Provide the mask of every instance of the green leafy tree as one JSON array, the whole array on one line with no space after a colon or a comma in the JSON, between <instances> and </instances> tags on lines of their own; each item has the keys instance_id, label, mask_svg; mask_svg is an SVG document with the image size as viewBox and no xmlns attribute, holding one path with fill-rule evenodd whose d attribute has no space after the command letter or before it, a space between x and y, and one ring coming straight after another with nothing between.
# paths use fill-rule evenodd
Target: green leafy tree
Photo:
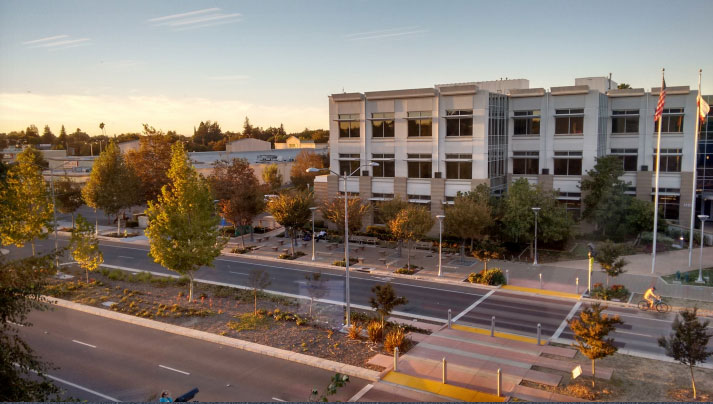
<instances>
[{"instance_id":1,"label":"green leafy tree","mask_svg":"<svg viewBox=\"0 0 713 404\"><path fill-rule=\"evenodd\" d=\"M0 381L0 402L25 402L60 401L59 390L48 377L46 372L51 369L51 365L44 363L21 337L15 324L27 327L33 325L27 321L27 314L33 310L47 310L45 291L49 278L56 273L56 268L53 264L54 254L49 254L10 261L0 254Z\"/></svg>"},{"instance_id":2,"label":"green leafy tree","mask_svg":"<svg viewBox=\"0 0 713 404\"><path fill-rule=\"evenodd\" d=\"M57 209L62 213L70 213L72 216L72 226L74 229L75 223L75 212L85 203L82 196L81 185L73 181L68 177L66 176L55 182L55 198Z\"/></svg>"},{"instance_id":3,"label":"green leafy tree","mask_svg":"<svg viewBox=\"0 0 713 404\"><path fill-rule=\"evenodd\" d=\"M248 284L253 292L254 298L254 316L258 315L257 314L257 302L258 294L266 288L271 284L270 275L264 270L252 270L249 275Z\"/></svg>"},{"instance_id":4,"label":"green leafy tree","mask_svg":"<svg viewBox=\"0 0 713 404\"><path fill-rule=\"evenodd\" d=\"M619 85L618 83L617 89L629 89L632 87L629 84L625 83L620 83Z\"/></svg>"},{"instance_id":5,"label":"green leafy tree","mask_svg":"<svg viewBox=\"0 0 713 404\"><path fill-rule=\"evenodd\" d=\"M408 300L404 297L396 295L395 291L391 283L387 283L384 285L376 285L371 288L373 295L370 299L370 303L372 307L379 314L382 327L383 329L385 322L385 318L389 316L395 307L407 304Z\"/></svg>"},{"instance_id":6,"label":"green leafy tree","mask_svg":"<svg viewBox=\"0 0 713 404\"><path fill-rule=\"evenodd\" d=\"M67 146L68 138L64 125L62 125L61 128L60 133L56 140L54 144L53 149L62 150L66 150Z\"/></svg>"},{"instance_id":7,"label":"green leafy tree","mask_svg":"<svg viewBox=\"0 0 713 404\"><path fill-rule=\"evenodd\" d=\"M311 212L309 208L313 205L313 195L309 193L298 191L283 193L271 199L267 204L267 210L274 218L279 223L285 227L285 234L289 235L291 244L291 255L294 255L294 238L296 229L304 227L309 221L311 217Z\"/></svg>"},{"instance_id":8,"label":"green leafy tree","mask_svg":"<svg viewBox=\"0 0 713 404\"><path fill-rule=\"evenodd\" d=\"M89 271L95 271L104 262L103 255L99 248L99 242L95 234L93 226L80 214L77 218L77 226L72 234L69 245L69 249L73 258L81 268L85 269L86 277L86 282L89 283Z\"/></svg>"},{"instance_id":9,"label":"green leafy tree","mask_svg":"<svg viewBox=\"0 0 713 404\"><path fill-rule=\"evenodd\" d=\"M262 212L265 205L262 190L252 168L246 159L233 159L229 164L223 161L218 161L214 166L213 172L209 179L214 195L219 201L219 207L224 218L234 226L237 234L239 226L245 227L251 225L255 216ZM242 247L245 248L244 237L244 232L241 232Z\"/></svg>"},{"instance_id":10,"label":"green leafy tree","mask_svg":"<svg viewBox=\"0 0 713 404\"><path fill-rule=\"evenodd\" d=\"M599 223L605 223L610 213L611 198L616 195L623 195L628 184L620 179L624 173L622 163L620 157L612 155L596 158L596 164L592 170L587 171L587 175L582 178L581 187L583 194L582 202L584 207L583 212L583 217L593 222L599 229Z\"/></svg>"},{"instance_id":11,"label":"green leafy tree","mask_svg":"<svg viewBox=\"0 0 713 404\"><path fill-rule=\"evenodd\" d=\"M693 392L693 400L697 399L697 394L693 369L697 364L705 362L707 358L713 356L713 350L708 349L708 343L713 335L708 330L709 320L701 321L697 316L697 306L692 309L686 309L681 311L672 324L672 332L669 338L663 336L658 339L658 344L666 350L666 355L689 367Z\"/></svg>"},{"instance_id":12,"label":"green leafy tree","mask_svg":"<svg viewBox=\"0 0 713 404\"><path fill-rule=\"evenodd\" d=\"M133 170L128 167L117 144L113 140L95 161L89 179L81 191L87 205L96 209L102 209L108 215L115 215L117 219L117 236L119 236L121 223L120 214L126 209L136 204L139 200L140 183Z\"/></svg>"},{"instance_id":13,"label":"green leafy tree","mask_svg":"<svg viewBox=\"0 0 713 404\"><path fill-rule=\"evenodd\" d=\"M375 215L379 215L377 219L379 223L383 223L387 224L396 217L397 214L402 210L408 207L408 202L397 196L394 199L383 201L377 203L377 207Z\"/></svg>"},{"instance_id":14,"label":"green leafy tree","mask_svg":"<svg viewBox=\"0 0 713 404\"><path fill-rule=\"evenodd\" d=\"M0 186L0 240L4 245L13 244L21 248L27 241L31 243L33 257L35 253L35 239L45 239L53 226L53 207L41 170L36 164L36 156L38 152L32 148L27 148L17 156L17 163L10 168L4 185Z\"/></svg>"},{"instance_id":15,"label":"green leafy tree","mask_svg":"<svg viewBox=\"0 0 713 404\"><path fill-rule=\"evenodd\" d=\"M407 268L411 268L410 263L412 242L422 239L433 225L433 220L428 210L421 206L415 206L411 205L401 211L387 224L392 234L399 239L406 240L408 249L407 258Z\"/></svg>"},{"instance_id":16,"label":"green leafy tree","mask_svg":"<svg viewBox=\"0 0 713 404\"><path fill-rule=\"evenodd\" d=\"M144 136L139 136L139 149L127 152L126 157L126 161L128 165L139 179L141 185L142 201L155 200L161 192L161 188L168 183L168 178L167 174L171 163L171 147L172 141L171 137L156 129L144 123Z\"/></svg>"},{"instance_id":17,"label":"green leafy tree","mask_svg":"<svg viewBox=\"0 0 713 404\"><path fill-rule=\"evenodd\" d=\"M445 234L461 239L461 261L463 261L466 241L470 240L472 246L473 240L478 240L482 239L487 235L486 230L493 225L492 213L487 199L481 198L476 194L472 195L459 193L456 197L453 205L449 206L445 209L444 229Z\"/></svg>"},{"instance_id":18,"label":"green leafy tree","mask_svg":"<svg viewBox=\"0 0 713 404\"><path fill-rule=\"evenodd\" d=\"M220 237L218 225L220 220L216 214L208 182L195 171L181 143L177 141L172 148L172 160L168 175L169 183L162 188L162 192L155 202L150 200L147 212L149 224L145 232L150 244L150 256L158 263L170 270L189 277L190 282L189 299L193 300L193 272L204 266L212 266L214 259L218 256L226 240Z\"/></svg>"},{"instance_id":19,"label":"green leafy tree","mask_svg":"<svg viewBox=\"0 0 713 404\"><path fill-rule=\"evenodd\" d=\"M596 303L584 308L578 318L574 318L568 321L569 326L573 333L575 341L572 345L578 349L582 354L591 360L592 368L592 387L595 387L595 360L614 354L618 350L614 345L614 338L607 338L608 334L616 330L616 325L623 324L618 315L612 316L601 313L608 308Z\"/></svg>"},{"instance_id":20,"label":"green leafy tree","mask_svg":"<svg viewBox=\"0 0 713 404\"><path fill-rule=\"evenodd\" d=\"M319 208L326 220L335 224L340 234L344 233L345 216L344 198L332 198L334 199L324 201ZM358 197L350 197L347 202L349 229L350 233L358 231L362 228L363 217L370 211L370 205L364 202Z\"/></svg>"},{"instance_id":21,"label":"green leafy tree","mask_svg":"<svg viewBox=\"0 0 713 404\"><path fill-rule=\"evenodd\" d=\"M626 271L623 269L628 263L622 256L627 251L627 247L624 245L616 244L608 240L597 245L595 260L607 274L607 287L609 284L609 278L617 276Z\"/></svg>"},{"instance_id":22,"label":"green leafy tree","mask_svg":"<svg viewBox=\"0 0 713 404\"><path fill-rule=\"evenodd\" d=\"M279 173L279 169L277 165L273 163L265 167L262 173L262 177L263 181L267 186L270 192L272 192L279 188L282 184L283 180L282 174Z\"/></svg>"},{"instance_id":23,"label":"green leafy tree","mask_svg":"<svg viewBox=\"0 0 713 404\"><path fill-rule=\"evenodd\" d=\"M206 121L204 122L200 122L198 129L194 129L194 133L192 141L197 145L201 145L206 146L211 143L219 141L223 139L223 134L221 128L217 122Z\"/></svg>"},{"instance_id":24,"label":"green leafy tree","mask_svg":"<svg viewBox=\"0 0 713 404\"><path fill-rule=\"evenodd\" d=\"M56 139L56 137L52 132L49 126L45 125L44 127L43 134L40 138L40 142L44 144L49 144L51 145L55 143Z\"/></svg>"},{"instance_id":25,"label":"green leafy tree","mask_svg":"<svg viewBox=\"0 0 713 404\"><path fill-rule=\"evenodd\" d=\"M311 151L303 150L296 156L290 172L290 180L294 186L300 189L309 188L313 186L314 180L316 173L309 173L305 171L309 168L325 168L323 157Z\"/></svg>"},{"instance_id":26,"label":"green leafy tree","mask_svg":"<svg viewBox=\"0 0 713 404\"><path fill-rule=\"evenodd\" d=\"M487 239L478 243L472 252L473 256L479 260L484 264L483 270L486 271L488 270L488 262L493 259L499 259L503 257L504 250L500 244L491 240Z\"/></svg>"}]
</instances>

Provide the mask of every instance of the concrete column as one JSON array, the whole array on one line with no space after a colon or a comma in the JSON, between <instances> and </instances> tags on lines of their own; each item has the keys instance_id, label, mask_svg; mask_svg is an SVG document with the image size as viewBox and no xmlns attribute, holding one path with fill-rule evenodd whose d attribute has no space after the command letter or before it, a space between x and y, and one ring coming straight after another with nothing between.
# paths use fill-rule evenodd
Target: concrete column
<instances>
[{"instance_id":1,"label":"concrete column","mask_svg":"<svg viewBox=\"0 0 713 404\"><path fill-rule=\"evenodd\" d=\"M553 182L554 176L551 174L542 174L538 175L538 184L544 192L545 191L552 191L553 189Z\"/></svg>"},{"instance_id":2,"label":"concrete column","mask_svg":"<svg viewBox=\"0 0 713 404\"><path fill-rule=\"evenodd\" d=\"M645 201L652 201L651 194L653 173L650 171L637 171L636 176L636 198Z\"/></svg>"},{"instance_id":3,"label":"concrete column","mask_svg":"<svg viewBox=\"0 0 713 404\"><path fill-rule=\"evenodd\" d=\"M394 177L394 198L398 197L405 201L409 200L408 199L407 194L407 177Z\"/></svg>"},{"instance_id":4,"label":"concrete column","mask_svg":"<svg viewBox=\"0 0 713 404\"><path fill-rule=\"evenodd\" d=\"M359 196L363 203L370 203L370 199L372 195L372 177L366 176L359 176ZM368 214L364 217L363 224L363 229L373 224L373 210L370 210Z\"/></svg>"},{"instance_id":5,"label":"concrete column","mask_svg":"<svg viewBox=\"0 0 713 404\"><path fill-rule=\"evenodd\" d=\"M318 205L325 201L329 199L328 192L328 182L314 182L314 188L315 204Z\"/></svg>"},{"instance_id":6,"label":"concrete column","mask_svg":"<svg viewBox=\"0 0 713 404\"><path fill-rule=\"evenodd\" d=\"M690 226L691 203L695 203L696 202L691 200L691 194L693 179L693 172L680 172L680 194L679 217L679 222L686 228Z\"/></svg>"},{"instance_id":7,"label":"concrete column","mask_svg":"<svg viewBox=\"0 0 713 404\"><path fill-rule=\"evenodd\" d=\"M339 178L335 175L331 174L326 178L328 179L327 184L327 199L331 199L336 197L338 196L339 188Z\"/></svg>"},{"instance_id":8,"label":"concrete column","mask_svg":"<svg viewBox=\"0 0 713 404\"><path fill-rule=\"evenodd\" d=\"M489 179L472 179L471 182L471 190L473 190L478 187L477 186L481 184L485 184L489 186L491 186L490 181Z\"/></svg>"},{"instance_id":9,"label":"concrete column","mask_svg":"<svg viewBox=\"0 0 713 404\"><path fill-rule=\"evenodd\" d=\"M444 211L443 203L445 200L445 179L441 178L431 178L431 212L432 216L441 215Z\"/></svg>"}]
</instances>

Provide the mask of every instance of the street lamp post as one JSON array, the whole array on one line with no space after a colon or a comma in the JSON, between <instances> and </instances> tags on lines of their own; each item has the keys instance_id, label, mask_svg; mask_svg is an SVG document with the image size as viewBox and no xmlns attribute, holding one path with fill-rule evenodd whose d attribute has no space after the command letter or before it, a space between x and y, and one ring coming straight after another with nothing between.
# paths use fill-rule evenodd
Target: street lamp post
<instances>
[{"instance_id":1,"label":"street lamp post","mask_svg":"<svg viewBox=\"0 0 713 404\"><path fill-rule=\"evenodd\" d=\"M699 215L697 216L701 223L701 232L700 245L699 268L699 272L698 279L694 282L699 283L703 283L705 282L702 275L702 263L703 255L704 237L704 233L705 221L710 217L707 215Z\"/></svg>"},{"instance_id":2,"label":"street lamp post","mask_svg":"<svg viewBox=\"0 0 713 404\"><path fill-rule=\"evenodd\" d=\"M532 209L535 215L535 219L534 240L534 260L533 265L536 266L538 265L537 244L537 236L538 218L538 214L541 208L539 207L533 207L530 209Z\"/></svg>"},{"instance_id":3,"label":"street lamp post","mask_svg":"<svg viewBox=\"0 0 713 404\"><path fill-rule=\"evenodd\" d=\"M315 207L310 207L310 209L312 213L312 256L311 260L315 262L315 212L317 208Z\"/></svg>"},{"instance_id":4,"label":"street lamp post","mask_svg":"<svg viewBox=\"0 0 713 404\"><path fill-rule=\"evenodd\" d=\"M357 168L349 174L345 171L343 175L341 175L331 170L328 170L339 177L343 178L344 182L345 206L345 213L344 211L345 219L344 242L345 248L345 290L346 312L345 327L350 328L350 286L349 282L350 278L349 261L348 226L348 200L347 179L357 173L361 168L378 166L379 164L375 162L368 163ZM311 167L306 169L306 173L316 173L329 169Z\"/></svg>"},{"instance_id":5,"label":"street lamp post","mask_svg":"<svg viewBox=\"0 0 713 404\"><path fill-rule=\"evenodd\" d=\"M436 218L438 219L439 223L439 246L438 267L438 276L441 277L442 275L442 220L446 217L443 215L437 215Z\"/></svg>"}]
</instances>

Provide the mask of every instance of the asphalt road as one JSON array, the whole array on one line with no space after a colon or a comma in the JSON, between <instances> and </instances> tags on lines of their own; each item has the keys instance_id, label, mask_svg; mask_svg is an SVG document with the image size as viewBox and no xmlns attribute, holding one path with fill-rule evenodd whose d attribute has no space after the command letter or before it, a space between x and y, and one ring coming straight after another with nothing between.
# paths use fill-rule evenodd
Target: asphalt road
<instances>
[{"instance_id":1,"label":"asphalt road","mask_svg":"<svg viewBox=\"0 0 713 404\"><path fill-rule=\"evenodd\" d=\"M32 312L29 319L34 325L20 328L20 334L41 357L59 367L49 372L55 379L57 385L67 390L66 395L89 401L155 401L162 390L167 389L175 397L195 387L201 389L195 399L199 401L308 401L312 387L322 391L329 383L333 372L203 341L159 331L67 309L56 307L52 311ZM332 399L346 401L371 382L351 377L349 383Z\"/></svg>"}]
</instances>

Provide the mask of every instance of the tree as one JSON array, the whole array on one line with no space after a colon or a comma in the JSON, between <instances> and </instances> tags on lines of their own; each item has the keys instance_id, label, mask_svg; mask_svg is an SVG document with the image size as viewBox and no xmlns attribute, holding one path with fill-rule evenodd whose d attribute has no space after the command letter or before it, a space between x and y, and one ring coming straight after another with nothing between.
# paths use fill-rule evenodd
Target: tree
<instances>
[{"instance_id":1,"label":"tree","mask_svg":"<svg viewBox=\"0 0 713 404\"><path fill-rule=\"evenodd\" d=\"M62 213L72 213L72 229L75 225L75 213L84 203L80 184L73 181L65 175L63 178L55 182L55 200L57 205L57 209Z\"/></svg>"},{"instance_id":2,"label":"tree","mask_svg":"<svg viewBox=\"0 0 713 404\"><path fill-rule=\"evenodd\" d=\"M311 212L309 208L313 205L313 194L301 191L295 191L297 192L283 193L271 199L267 204L267 209L278 223L285 227L285 235L290 236L291 248L291 255L294 255L294 235L295 229L303 227L307 224L311 216Z\"/></svg>"},{"instance_id":3,"label":"tree","mask_svg":"<svg viewBox=\"0 0 713 404\"><path fill-rule=\"evenodd\" d=\"M51 145L55 143L56 139L55 135L52 132L49 126L45 125L44 127L43 134L40 139L40 142L44 144L49 144Z\"/></svg>"},{"instance_id":4,"label":"tree","mask_svg":"<svg viewBox=\"0 0 713 404\"><path fill-rule=\"evenodd\" d=\"M257 316L257 298L259 293L271 284L270 275L264 270L254 270L250 272L248 284L253 292L254 298L254 315Z\"/></svg>"},{"instance_id":5,"label":"tree","mask_svg":"<svg viewBox=\"0 0 713 404\"><path fill-rule=\"evenodd\" d=\"M580 352L592 361L592 387L595 387L595 360L611 355L618 350L613 343L613 338L607 338L609 333L615 331L616 325L623 324L618 315L612 316L601 313L608 308L596 303L584 308L578 318L574 318L568 321L569 326L573 333L575 341L572 345L577 348Z\"/></svg>"},{"instance_id":6,"label":"tree","mask_svg":"<svg viewBox=\"0 0 713 404\"><path fill-rule=\"evenodd\" d=\"M433 220L428 210L421 206L415 206L411 205L406 208L401 210L387 225L394 236L407 241L408 250L407 257L407 268L411 268L410 264L411 252L411 242L421 239L430 230L433 225Z\"/></svg>"},{"instance_id":7,"label":"tree","mask_svg":"<svg viewBox=\"0 0 713 404\"><path fill-rule=\"evenodd\" d=\"M301 189L313 186L314 180L316 173L308 173L305 171L309 168L324 168L324 162L321 156L311 151L306 150L302 150L296 157L290 172L290 177L292 184L296 187Z\"/></svg>"},{"instance_id":8,"label":"tree","mask_svg":"<svg viewBox=\"0 0 713 404\"><path fill-rule=\"evenodd\" d=\"M31 243L33 257L35 253L35 239L45 239L53 226L53 206L40 168L36 166L38 152L32 148L27 148L17 156L17 164L10 167L5 183L0 189L0 240L4 245L13 244L21 248L27 242Z\"/></svg>"},{"instance_id":9,"label":"tree","mask_svg":"<svg viewBox=\"0 0 713 404\"><path fill-rule=\"evenodd\" d=\"M326 200L321 204L320 209L326 220L335 224L339 233L344 234L345 215L344 198L334 198L330 200ZM361 229L364 216L369 212L370 206L368 203L364 203L359 197L350 197L347 202L349 228L349 232L353 233Z\"/></svg>"},{"instance_id":10,"label":"tree","mask_svg":"<svg viewBox=\"0 0 713 404\"><path fill-rule=\"evenodd\" d=\"M310 300L309 315L312 316L312 311L313 303L315 299L319 299L325 296L327 292L325 285L324 279L321 272L314 272L316 273L311 273L305 276L307 282L306 284L308 295L310 296Z\"/></svg>"},{"instance_id":11,"label":"tree","mask_svg":"<svg viewBox=\"0 0 713 404\"><path fill-rule=\"evenodd\" d=\"M461 239L461 261L463 261L466 240L470 240L472 245L473 240L478 239L482 239L485 235L485 230L492 226L493 222L491 210L487 199L477 197L477 193L473 195L458 193L453 204L445 209L445 217L444 221L446 234Z\"/></svg>"},{"instance_id":12,"label":"tree","mask_svg":"<svg viewBox=\"0 0 713 404\"><path fill-rule=\"evenodd\" d=\"M222 130L217 122L206 121L204 122L200 122L198 129L194 131L193 139L193 143L206 146L213 142L220 141L223 137Z\"/></svg>"},{"instance_id":13,"label":"tree","mask_svg":"<svg viewBox=\"0 0 713 404\"><path fill-rule=\"evenodd\" d=\"M391 283L387 282L385 285L376 285L371 288L373 295L370 299L370 303L372 307L379 314L382 327L383 329L385 322L385 318L388 317L395 307L400 305L404 305L408 303L408 300L404 297L400 296L396 296L395 291Z\"/></svg>"},{"instance_id":14,"label":"tree","mask_svg":"<svg viewBox=\"0 0 713 404\"><path fill-rule=\"evenodd\" d=\"M620 83L619 85L618 83L617 89L629 89L632 87L629 84L625 83Z\"/></svg>"},{"instance_id":15,"label":"tree","mask_svg":"<svg viewBox=\"0 0 713 404\"><path fill-rule=\"evenodd\" d=\"M584 194L582 201L584 206L583 213L584 218L594 221L595 225L602 222L600 217L606 213L607 207L606 201L614 194L623 194L626 189L627 184L619 178L624 174L622 162L618 156L610 155L596 158L596 164L592 170L587 171L587 175L581 181L581 189Z\"/></svg>"},{"instance_id":16,"label":"tree","mask_svg":"<svg viewBox=\"0 0 713 404\"><path fill-rule=\"evenodd\" d=\"M279 173L279 169L277 165L273 163L265 167L262 173L262 177L263 181L267 186L270 192L272 192L277 189L282 185L283 179L282 174Z\"/></svg>"},{"instance_id":17,"label":"tree","mask_svg":"<svg viewBox=\"0 0 713 404\"><path fill-rule=\"evenodd\" d=\"M709 350L707 346L713 334L707 331L710 320L701 321L697 317L697 306L692 309L686 309L681 311L672 324L673 331L668 339L663 336L658 339L658 344L666 350L666 355L689 367L693 392L694 401L697 397L693 368L699 363L705 362L707 358L713 356L713 350Z\"/></svg>"},{"instance_id":18,"label":"tree","mask_svg":"<svg viewBox=\"0 0 713 404\"><path fill-rule=\"evenodd\" d=\"M627 248L626 246L617 244L608 240L597 245L595 260L607 274L607 287L609 284L609 277L615 277L626 271L623 267L629 263L621 256L626 252Z\"/></svg>"},{"instance_id":19,"label":"tree","mask_svg":"<svg viewBox=\"0 0 713 404\"><path fill-rule=\"evenodd\" d=\"M472 253L474 257L483 262L484 266L484 271L487 271L488 262L493 259L500 259L503 254L503 248L499 244L487 239L478 243L478 244Z\"/></svg>"},{"instance_id":20,"label":"tree","mask_svg":"<svg viewBox=\"0 0 713 404\"><path fill-rule=\"evenodd\" d=\"M60 133L56 140L55 145L53 148L60 150L65 150L67 149L67 145L68 139L66 131L64 125L63 126L62 124Z\"/></svg>"},{"instance_id":21,"label":"tree","mask_svg":"<svg viewBox=\"0 0 713 404\"><path fill-rule=\"evenodd\" d=\"M0 401L9 402L59 401L60 389L55 386L45 373L52 368L40 360L29 346L20 336L16 324L27 327L32 325L27 320L27 315L31 310L47 310L45 291L49 277L56 275L56 268L53 264L54 254L49 254L9 261L0 255L0 381Z\"/></svg>"},{"instance_id":22,"label":"tree","mask_svg":"<svg viewBox=\"0 0 713 404\"><path fill-rule=\"evenodd\" d=\"M212 173L209 179L214 196L219 200L219 207L224 218L235 226L236 236L239 226L245 227L251 225L254 217L263 211L264 205L264 196L254 171L246 159L233 159L230 164L223 161L216 162ZM244 232L241 232L241 241L244 249Z\"/></svg>"},{"instance_id":23,"label":"tree","mask_svg":"<svg viewBox=\"0 0 713 404\"><path fill-rule=\"evenodd\" d=\"M83 197L87 205L95 209L103 209L107 215L115 215L117 219L117 237L119 236L121 223L119 215L127 208L136 204L139 198L138 190L140 186L139 180L133 170L128 167L117 144L113 140L109 145L99 156L95 161L89 179L82 190Z\"/></svg>"},{"instance_id":24,"label":"tree","mask_svg":"<svg viewBox=\"0 0 713 404\"><path fill-rule=\"evenodd\" d=\"M145 201L155 200L161 192L161 188L168 183L168 179L167 175L171 162L171 146L172 142L170 137L148 125L144 123L144 136L139 137L139 149L129 151L126 155L126 160L128 165L133 171L139 179L141 186L142 199Z\"/></svg>"},{"instance_id":25,"label":"tree","mask_svg":"<svg viewBox=\"0 0 713 404\"><path fill-rule=\"evenodd\" d=\"M97 269L104 261L102 252L99 249L99 243L94 231L94 227L80 214L77 218L77 227L72 233L69 245L69 249L73 258L81 268L85 269L86 275L86 282L89 283L89 278L88 273Z\"/></svg>"},{"instance_id":26,"label":"tree","mask_svg":"<svg viewBox=\"0 0 713 404\"><path fill-rule=\"evenodd\" d=\"M193 272L203 266L212 266L214 259L219 255L225 240L220 235L218 226L220 219L216 214L208 182L195 171L181 142L177 142L172 147L172 160L168 175L170 184L165 185L156 201L149 201L147 212L149 224L145 232L150 244L150 256L158 263L170 270L189 277L190 284L189 299L193 298Z\"/></svg>"}]
</instances>

